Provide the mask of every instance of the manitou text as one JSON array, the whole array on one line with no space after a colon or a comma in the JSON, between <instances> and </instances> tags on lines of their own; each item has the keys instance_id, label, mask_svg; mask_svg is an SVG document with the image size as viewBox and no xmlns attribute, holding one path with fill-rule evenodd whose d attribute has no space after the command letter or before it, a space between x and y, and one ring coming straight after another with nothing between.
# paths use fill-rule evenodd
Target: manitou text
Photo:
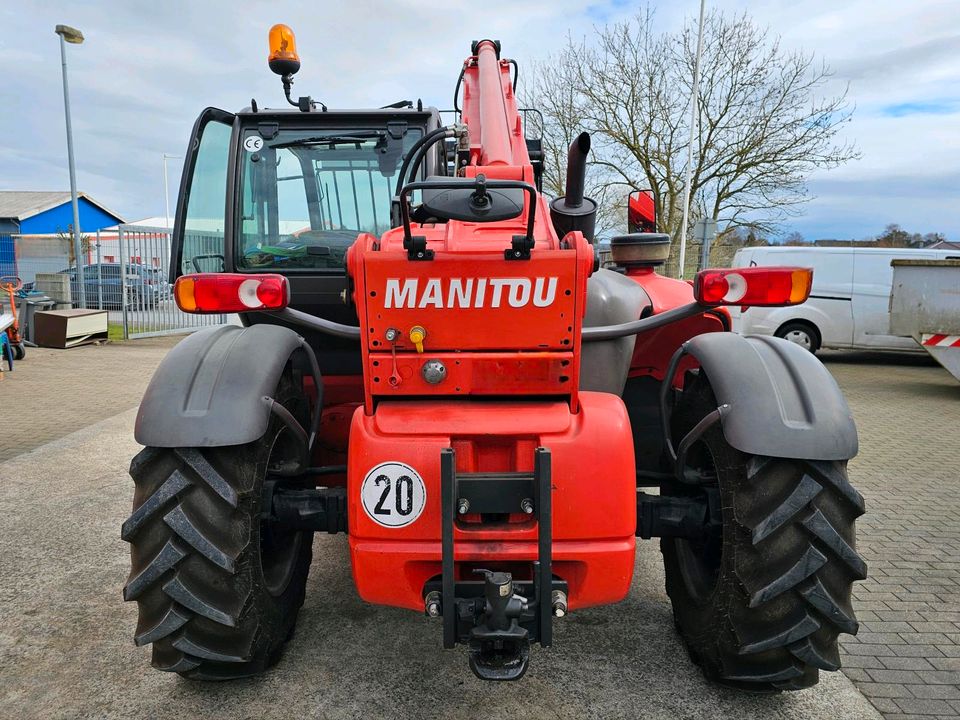
<instances>
[{"instance_id":1,"label":"manitou text","mask_svg":"<svg viewBox=\"0 0 960 720\"><path fill-rule=\"evenodd\" d=\"M421 286L420 278L388 278L386 282L385 308L498 308L504 305L515 308L520 308L531 304L536 307L548 307L555 301L558 277L516 278L454 278L427 278Z\"/></svg>"}]
</instances>

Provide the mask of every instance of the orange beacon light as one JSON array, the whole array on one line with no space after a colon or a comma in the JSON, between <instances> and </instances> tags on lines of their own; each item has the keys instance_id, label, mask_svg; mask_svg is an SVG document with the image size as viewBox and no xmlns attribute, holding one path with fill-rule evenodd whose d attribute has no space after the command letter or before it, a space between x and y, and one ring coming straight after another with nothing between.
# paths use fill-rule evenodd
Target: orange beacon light
<instances>
[{"instance_id":1,"label":"orange beacon light","mask_svg":"<svg viewBox=\"0 0 960 720\"><path fill-rule=\"evenodd\" d=\"M300 68L300 60L296 50L296 43L295 36L290 27L284 24L276 24L269 30L269 44L270 52L268 58L268 65L273 72L279 75L294 75Z\"/></svg>"}]
</instances>

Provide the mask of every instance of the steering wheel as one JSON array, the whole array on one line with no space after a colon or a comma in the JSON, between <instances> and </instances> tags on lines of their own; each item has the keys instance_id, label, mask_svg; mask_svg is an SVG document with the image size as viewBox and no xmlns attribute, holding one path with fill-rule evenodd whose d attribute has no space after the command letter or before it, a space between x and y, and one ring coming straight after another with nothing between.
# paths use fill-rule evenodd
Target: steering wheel
<instances>
[{"instance_id":1,"label":"steering wheel","mask_svg":"<svg viewBox=\"0 0 960 720\"><path fill-rule=\"evenodd\" d=\"M0 290L7 292L15 292L19 290L23 287L23 281L17 276L0 276Z\"/></svg>"}]
</instances>

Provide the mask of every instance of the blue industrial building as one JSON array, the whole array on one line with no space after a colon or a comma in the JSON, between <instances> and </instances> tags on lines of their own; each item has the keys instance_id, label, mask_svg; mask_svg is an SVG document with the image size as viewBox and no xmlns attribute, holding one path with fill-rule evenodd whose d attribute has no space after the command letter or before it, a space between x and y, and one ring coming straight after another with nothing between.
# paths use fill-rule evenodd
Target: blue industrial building
<instances>
[{"instance_id":1,"label":"blue industrial building","mask_svg":"<svg viewBox=\"0 0 960 720\"><path fill-rule=\"evenodd\" d=\"M0 235L36 235L65 233L69 232L73 222L71 199L70 192L0 191ZM78 201L81 232L88 233L123 222L122 218L85 194L80 192Z\"/></svg>"},{"instance_id":2,"label":"blue industrial building","mask_svg":"<svg viewBox=\"0 0 960 720\"><path fill-rule=\"evenodd\" d=\"M27 242L27 236L69 236L73 222L71 195L66 192L0 191L0 275L24 275L19 262L23 255L23 248L17 246ZM85 194L79 193L78 204L81 232L87 234L122 223L123 219ZM43 258L55 271L66 264L65 256ZM37 261L35 269L39 269L41 261Z\"/></svg>"}]
</instances>

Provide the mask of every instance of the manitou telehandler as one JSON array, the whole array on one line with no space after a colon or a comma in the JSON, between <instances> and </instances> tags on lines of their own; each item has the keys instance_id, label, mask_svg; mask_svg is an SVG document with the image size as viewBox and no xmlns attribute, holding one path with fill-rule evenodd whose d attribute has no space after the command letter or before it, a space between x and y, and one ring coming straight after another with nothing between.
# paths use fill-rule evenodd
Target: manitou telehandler
<instances>
[{"instance_id":1,"label":"manitou telehandler","mask_svg":"<svg viewBox=\"0 0 960 720\"><path fill-rule=\"evenodd\" d=\"M806 300L813 273L800 267L704 270L689 284L656 274L669 251L670 237L646 231L611 238L614 269L599 269L593 240L596 203L582 195L589 136L583 133L570 145L565 196L549 202L541 192L542 152L516 103L516 66L493 40L474 41L455 90L456 123L445 125L438 110L406 101L374 110L332 110L308 97L290 98L292 79L300 64L289 27L273 27L269 60L295 109L204 110L189 142L174 227L172 269L178 306L189 313L238 313L242 323L194 332L167 355L149 385L137 416L134 508L121 533L132 546L132 568L123 596L138 603L137 645L153 644L153 666L197 679L228 679L259 673L278 659L304 600L314 532L348 533L353 579L363 601L421 611L441 624L443 648L466 645L471 670L482 679L513 680L525 674L532 644L551 645L553 624L568 614L622 600L631 588L637 538L659 538L677 627L694 661L714 680L755 691L806 688L840 665L836 636L857 631L850 586L867 572L855 549L854 521L865 509L845 470L859 442L849 409L832 377L810 353L782 339L732 335L725 305L787 305ZM640 216L653 205L634 202Z\"/></svg>"}]
</instances>

